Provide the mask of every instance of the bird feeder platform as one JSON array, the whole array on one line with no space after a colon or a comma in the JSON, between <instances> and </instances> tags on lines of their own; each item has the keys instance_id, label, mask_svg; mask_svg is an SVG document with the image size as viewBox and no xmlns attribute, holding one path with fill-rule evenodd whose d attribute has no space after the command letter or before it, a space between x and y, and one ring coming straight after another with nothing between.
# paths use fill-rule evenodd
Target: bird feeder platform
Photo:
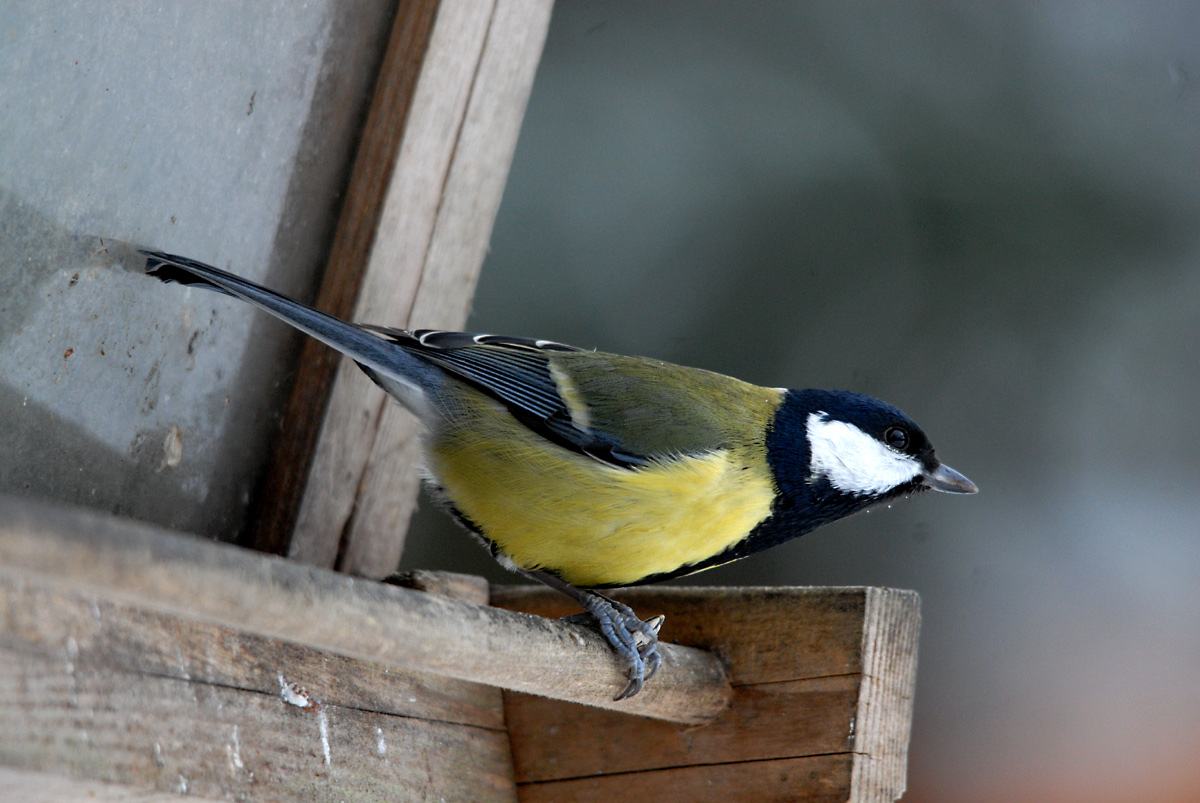
<instances>
[{"instance_id":1,"label":"bird feeder platform","mask_svg":"<svg viewBox=\"0 0 1200 803\"><path fill-rule=\"evenodd\" d=\"M553 618L575 611L546 588L492 587L475 577L416 572L403 587L378 581L398 563L416 489L416 427L353 366L309 342L280 417L281 423L242 549L95 511L127 509L135 497L87 498L91 513L64 505L70 493L49 483L0 500L0 799L38 802L207 800L270 801L497 801L896 800L904 791L919 629L917 594L880 588L652 588L613 592L644 616L664 614L661 670L635 698L613 702L626 680L620 663L597 632ZM552 0L416 0L398 5L344 192L316 305L340 318L459 329L465 321L548 26ZM171 429L162 461L149 458L147 476L170 478L204 434ZM193 350L196 333L183 325L168 333L154 364ZM296 204L279 200L279 225L265 234L284 250L298 232L285 215ZM135 496L137 482L113 485ZM267 242L272 261L288 256ZM295 160L319 161L300 148Z\"/></svg>"},{"instance_id":2,"label":"bird feeder platform","mask_svg":"<svg viewBox=\"0 0 1200 803\"><path fill-rule=\"evenodd\" d=\"M494 587L468 576L418 573L408 581L427 592L366 580L115 518L5 498L0 513L0 799L149 801L170 792L217 800L357 800L604 801L625 798L632 787L661 801L708 799L893 801L904 792L919 623L917 594L880 588L645 588L614 594L644 615L665 614L663 666L641 694L620 703L611 699L624 685L622 667L598 634L584 627L546 618L572 613L569 602L540 587Z\"/></svg>"}]
</instances>

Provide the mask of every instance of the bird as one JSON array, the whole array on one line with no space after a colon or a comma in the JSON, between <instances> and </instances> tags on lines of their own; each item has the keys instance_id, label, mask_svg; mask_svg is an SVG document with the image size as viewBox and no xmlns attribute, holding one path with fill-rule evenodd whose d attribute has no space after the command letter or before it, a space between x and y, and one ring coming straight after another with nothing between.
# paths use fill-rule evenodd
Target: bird
<instances>
[{"instance_id":1,"label":"bird","mask_svg":"<svg viewBox=\"0 0 1200 803\"><path fill-rule=\"evenodd\" d=\"M428 329L409 330L345 322L243 278L199 261L152 250L142 250L146 273L162 281L218 291L254 305L346 355L420 421L425 483L449 514L483 542L502 566L565 593L584 609L573 618L597 628L624 663L628 681L616 700L637 695L661 664L657 640L663 617L645 619L601 591L677 578L743 558L873 506L927 490L973 495L978 486L939 460L927 436L905 413L885 402L854 391L760 387L729 376L652 359L583 349L548 340Z\"/></svg>"}]
</instances>

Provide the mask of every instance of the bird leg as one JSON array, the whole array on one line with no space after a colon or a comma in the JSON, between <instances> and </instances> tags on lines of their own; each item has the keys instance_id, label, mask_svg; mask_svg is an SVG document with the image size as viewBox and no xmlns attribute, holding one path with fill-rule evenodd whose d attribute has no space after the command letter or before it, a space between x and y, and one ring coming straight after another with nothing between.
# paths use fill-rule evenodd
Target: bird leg
<instances>
[{"instance_id":1,"label":"bird leg","mask_svg":"<svg viewBox=\"0 0 1200 803\"><path fill-rule=\"evenodd\" d=\"M653 676L661 664L661 657L658 652L658 632L664 620L662 615L643 621L626 605L594 591L577 588L549 572L521 570L521 573L569 596L585 609L585 613L564 617L566 621L586 625L599 631L627 665L628 685L614 700L628 699L641 691L645 682Z\"/></svg>"}]
</instances>

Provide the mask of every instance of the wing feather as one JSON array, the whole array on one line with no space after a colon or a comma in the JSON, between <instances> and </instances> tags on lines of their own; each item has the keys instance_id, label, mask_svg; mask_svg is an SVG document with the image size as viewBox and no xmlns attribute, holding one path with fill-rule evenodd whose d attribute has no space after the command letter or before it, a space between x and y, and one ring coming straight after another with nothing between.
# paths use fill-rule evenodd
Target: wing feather
<instances>
[{"instance_id":1,"label":"wing feather","mask_svg":"<svg viewBox=\"0 0 1200 803\"><path fill-rule=\"evenodd\" d=\"M653 456L637 454L625 448L617 439L576 422L551 370L550 359L553 354L582 350L561 343L524 338L432 330L404 330L363 324L362 328L382 336L505 404L521 423L551 441L604 463L623 468L636 468L647 464Z\"/></svg>"}]
</instances>

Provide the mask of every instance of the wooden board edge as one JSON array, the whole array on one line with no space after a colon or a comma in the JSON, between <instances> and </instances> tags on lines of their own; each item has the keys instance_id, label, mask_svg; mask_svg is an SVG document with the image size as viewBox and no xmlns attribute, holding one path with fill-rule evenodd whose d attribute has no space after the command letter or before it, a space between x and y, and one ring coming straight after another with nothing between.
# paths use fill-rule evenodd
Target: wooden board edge
<instances>
[{"instance_id":1,"label":"wooden board edge","mask_svg":"<svg viewBox=\"0 0 1200 803\"><path fill-rule=\"evenodd\" d=\"M712 765L702 765L539 783L517 784L520 803L605 803L609 801L639 799L661 801L718 801L740 800L758 803L781 803L802 800L808 803L841 803L848 799L852 759L849 753L832 755Z\"/></svg>"},{"instance_id":2,"label":"wooden board edge","mask_svg":"<svg viewBox=\"0 0 1200 803\"><path fill-rule=\"evenodd\" d=\"M900 799L906 789L908 750L911 732L920 624L920 599L916 592L872 587L868 593L863 632L864 671L858 706L855 715L855 757L851 800L887 803Z\"/></svg>"}]
</instances>

